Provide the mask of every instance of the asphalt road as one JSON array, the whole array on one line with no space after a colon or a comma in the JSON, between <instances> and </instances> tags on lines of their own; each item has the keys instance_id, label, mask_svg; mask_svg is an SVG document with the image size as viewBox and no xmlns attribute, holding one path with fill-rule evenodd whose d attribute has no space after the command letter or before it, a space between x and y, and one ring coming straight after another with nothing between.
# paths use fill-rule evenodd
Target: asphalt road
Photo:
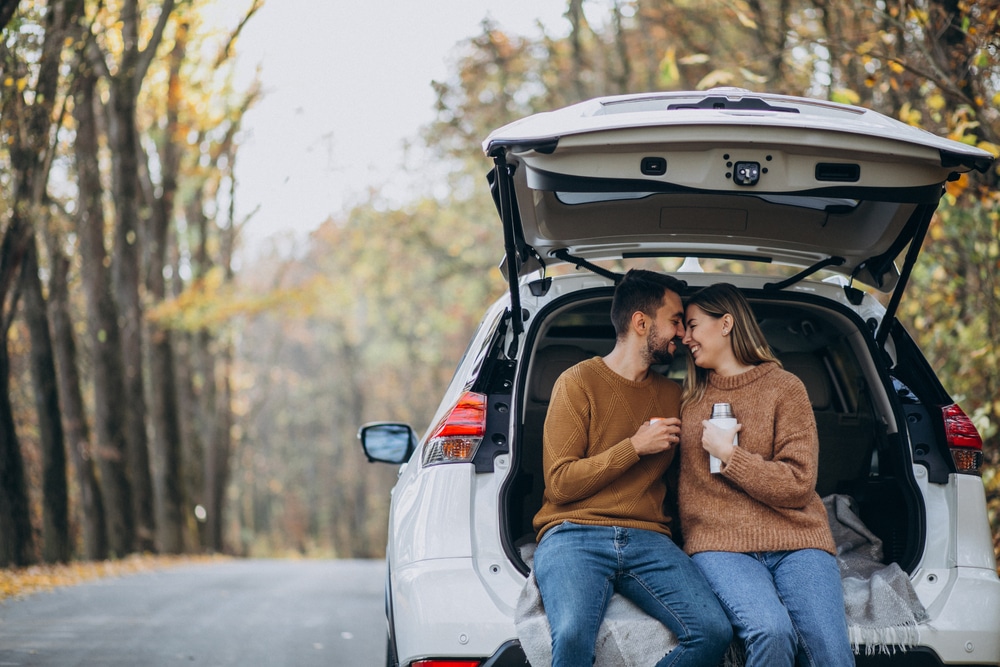
<instances>
[{"instance_id":1,"label":"asphalt road","mask_svg":"<svg viewBox=\"0 0 1000 667\"><path fill-rule=\"evenodd\" d=\"M50 666L108 666L222 665L382 667L385 663L384 562L355 560L331 561L236 560L175 568L105 580L33 594L27 598L0 603L0 666L17 665Z\"/></svg>"}]
</instances>

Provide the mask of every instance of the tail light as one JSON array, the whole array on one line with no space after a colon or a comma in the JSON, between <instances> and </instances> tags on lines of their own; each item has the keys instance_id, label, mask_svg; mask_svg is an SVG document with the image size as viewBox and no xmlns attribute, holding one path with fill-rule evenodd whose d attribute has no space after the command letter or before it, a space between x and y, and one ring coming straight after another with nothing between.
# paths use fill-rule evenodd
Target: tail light
<instances>
[{"instance_id":1,"label":"tail light","mask_svg":"<svg viewBox=\"0 0 1000 667\"><path fill-rule=\"evenodd\" d=\"M956 403L942 408L946 440L958 473L981 475L981 468L983 461L983 443L980 435L971 420Z\"/></svg>"},{"instance_id":2,"label":"tail light","mask_svg":"<svg viewBox=\"0 0 1000 667\"><path fill-rule=\"evenodd\" d=\"M486 409L487 399L485 395L474 392L465 392L445 418L440 422L423 449L422 462L423 466L451 463L468 462L472 460L485 434L486 424Z\"/></svg>"}]
</instances>

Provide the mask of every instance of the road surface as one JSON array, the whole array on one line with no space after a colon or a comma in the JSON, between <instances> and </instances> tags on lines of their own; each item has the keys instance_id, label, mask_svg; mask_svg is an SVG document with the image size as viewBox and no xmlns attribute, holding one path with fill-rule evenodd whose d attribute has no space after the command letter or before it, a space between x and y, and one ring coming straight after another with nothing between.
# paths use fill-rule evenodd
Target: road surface
<instances>
[{"instance_id":1,"label":"road surface","mask_svg":"<svg viewBox=\"0 0 1000 667\"><path fill-rule=\"evenodd\" d=\"M108 666L221 665L382 667L385 663L384 562L356 560L236 560L186 566L82 584L0 603L0 667L15 665L48 666Z\"/></svg>"}]
</instances>

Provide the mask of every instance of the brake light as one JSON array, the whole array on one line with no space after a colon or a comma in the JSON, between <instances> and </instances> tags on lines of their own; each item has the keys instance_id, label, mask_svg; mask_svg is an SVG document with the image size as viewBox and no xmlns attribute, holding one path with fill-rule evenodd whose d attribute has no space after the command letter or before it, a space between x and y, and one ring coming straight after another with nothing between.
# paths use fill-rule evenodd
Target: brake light
<instances>
[{"instance_id":1,"label":"brake light","mask_svg":"<svg viewBox=\"0 0 1000 667\"><path fill-rule=\"evenodd\" d=\"M956 403L942 408L946 440L958 473L981 475L981 468L983 461L983 443L980 435L971 420Z\"/></svg>"},{"instance_id":2,"label":"brake light","mask_svg":"<svg viewBox=\"0 0 1000 667\"><path fill-rule=\"evenodd\" d=\"M419 660L411 663L411 667L477 667L481 664L479 660L453 660L429 659L427 660Z\"/></svg>"},{"instance_id":3,"label":"brake light","mask_svg":"<svg viewBox=\"0 0 1000 667\"><path fill-rule=\"evenodd\" d=\"M471 461L485 434L486 426L486 409L487 399L485 395L474 392L465 392L448 414L439 424L423 449L422 466Z\"/></svg>"}]
</instances>

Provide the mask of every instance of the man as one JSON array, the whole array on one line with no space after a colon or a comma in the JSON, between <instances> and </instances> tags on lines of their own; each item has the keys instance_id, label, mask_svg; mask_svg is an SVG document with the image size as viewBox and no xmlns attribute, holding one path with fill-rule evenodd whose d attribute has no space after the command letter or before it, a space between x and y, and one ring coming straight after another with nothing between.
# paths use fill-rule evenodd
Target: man
<instances>
[{"instance_id":1,"label":"man","mask_svg":"<svg viewBox=\"0 0 1000 667\"><path fill-rule=\"evenodd\" d=\"M560 376L554 386L543 434L544 502L534 521L539 543L534 558L534 571L551 629L553 667L585 667L593 664L598 631L612 593L617 591L674 632L680 644L657 663L658 667L688 665L709 666L719 664L731 638L731 624L699 571L670 538L670 518L664 513L665 473L674 458L679 439L680 386L650 369L650 365L668 363L676 350L676 340L684 335L683 312L679 291L685 284L671 277L644 270L630 270L621 280L613 297L611 316L616 332L615 348L605 357L595 357L575 365Z\"/></svg>"}]
</instances>

